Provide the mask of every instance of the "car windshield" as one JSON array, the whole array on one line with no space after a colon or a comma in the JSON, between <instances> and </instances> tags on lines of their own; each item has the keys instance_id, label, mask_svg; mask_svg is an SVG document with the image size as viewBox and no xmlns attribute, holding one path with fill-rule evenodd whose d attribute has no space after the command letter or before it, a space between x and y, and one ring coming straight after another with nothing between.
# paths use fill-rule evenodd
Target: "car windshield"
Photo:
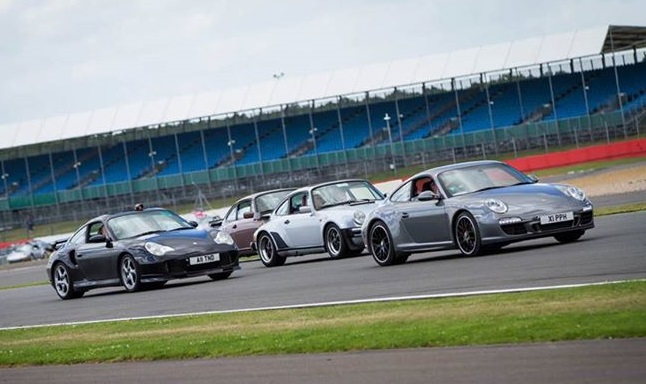
<instances>
[{"instance_id":1,"label":"car windshield","mask_svg":"<svg viewBox=\"0 0 646 384\"><path fill-rule=\"evenodd\" d=\"M515 185L534 182L529 177L514 168L502 163L489 164L470 166L458 169L449 170L439 174L438 179L443 188L449 197L495 188L505 187Z\"/></svg>"},{"instance_id":2,"label":"car windshield","mask_svg":"<svg viewBox=\"0 0 646 384\"><path fill-rule=\"evenodd\" d=\"M129 214L112 218L108 220L107 225L115 236L117 240L122 239L136 237L146 234L183 229L189 229L193 228L191 224L181 217L171 211L163 210L156 210L152 211L134 212Z\"/></svg>"},{"instance_id":3,"label":"car windshield","mask_svg":"<svg viewBox=\"0 0 646 384\"><path fill-rule=\"evenodd\" d=\"M313 189L312 194L315 208L318 209L349 203L360 201L369 201L382 200L383 196L373 185L366 181L350 181L326 185Z\"/></svg>"},{"instance_id":4,"label":"car windshield","mask_svg":"<svg viewBox=\"0 0 646 384\"><path fill-rule=\"evenodd\" d=\"M290 190L282 190L265 194L257 197L256 202L257 211L262 214L270 212L274 210L275 208L283 199L286 196L292 191Z\"/></svg>"}]
</instances>

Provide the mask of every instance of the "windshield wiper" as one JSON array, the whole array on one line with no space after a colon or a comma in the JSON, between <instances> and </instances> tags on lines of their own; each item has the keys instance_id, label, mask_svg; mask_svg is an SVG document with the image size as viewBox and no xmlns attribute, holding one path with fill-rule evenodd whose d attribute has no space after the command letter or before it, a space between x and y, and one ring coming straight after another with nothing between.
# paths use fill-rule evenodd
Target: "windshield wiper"
<instances>
[{"instance_id":1,"label":"windshield wiper","mask_svg":"<svg viewBox=\"0 0 646 384\"><path fill-rule=\"evenodd\" d=\"M153 234L161 232L166 232L162 230L152 230L150 231L144 232L136 235L136 237L139 237L151 234Z\"/></svg>"},{"instance_id":2,"label":"windshield wiper","mask_svg":"<svg viewBox=\"0 0 646 384\"><path fill-rule=\"evenodd\" d=\"M178 227L173 229L167 230L170 231L185 230L189 229L193 229L192 225L191 227Z\"/></svg>"},{"instance_id":3,"label":"windshield wiper","mask_svg":"<svg viewBox=\"0 0 646 384\"><path fill-rule=\"evenodd\" d=\"M477 192L485 191L488 190L501 188L506 186L489 186L491 187L487 187L474 191L474 193Z\"/></svg>"},{"instance_id":4,"label":"windshield wiper","mask_svg":"<svg viewBox=\"0 0 646 384\"><path fill-rule=\"evenodd\" d=\"M374 202L376 200L367 199L369 198L365 198L363 199L350 201L350 205L358 205L370 203Z\"/></svg>"},{"instance_id":5,"label":"windshield wiper","mask_svg":"<svg viewBox=\"0 0 646 384\"><path fill-rule=\"evenodd\" d=\"M347 200L339 202L336 203L326 204L320 207L322 208L326 208L343 205L348 204L350 204L357 201L355 200Z\"/></svg>"}]
</instances>

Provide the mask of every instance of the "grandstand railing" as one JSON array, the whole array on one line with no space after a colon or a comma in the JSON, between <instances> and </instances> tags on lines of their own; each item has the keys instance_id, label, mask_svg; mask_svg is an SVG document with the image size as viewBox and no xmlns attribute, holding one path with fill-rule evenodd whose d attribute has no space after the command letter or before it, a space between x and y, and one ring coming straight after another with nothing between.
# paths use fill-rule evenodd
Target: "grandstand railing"
<instances>
[{"instance_id":1,"label":"grandstand railing","mask_svg":"<svg viewBox=\"0 0 646 384\"><path fill-rule=\"evenodd\" d=\"M319 177L345 177L366 175L386 170L393 170L393 177L402 177L406 175L396 173L399 167L449 161L458 161L470 158L489 158L501 153L514 158L519 152L534 151L548 152L558 150L564 146L574 146L621 139L641 134L639 120L640 116L633 116L624 126L621 112L609 113L507 127L466 133L454 132L448 135L410 141L401 141L340 151L241 165L141 179L49 193L0 199L0 211L17 210L40 206L63 205L83 201L91 203L120 197L125 201L135 201L145 195L146 201L161 202L156 191L173 191L172 195L182 196L181 190L189 190L188 194L193 194L193 186L208 185L213 195L227 197L239 193L231 187L236 182L244 189L257 190L286 185L301 185Z\"/></svg>"}]
</instances>

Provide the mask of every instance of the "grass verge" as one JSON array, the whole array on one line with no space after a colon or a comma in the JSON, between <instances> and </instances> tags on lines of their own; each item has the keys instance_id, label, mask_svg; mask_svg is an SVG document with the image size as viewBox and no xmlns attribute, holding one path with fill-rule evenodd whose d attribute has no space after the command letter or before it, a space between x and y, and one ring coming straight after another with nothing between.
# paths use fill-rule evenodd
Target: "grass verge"
<instances>
[{"instance_id":1,"label":"grass verge","mask_svg":"<svg viewBox=\"0 0 646 384\"><path fill-rule=\"evenodd\" d=\"M0 366L63 364L146 360L205 358L275 354L334 352L379 349L560 341L567 340L646 337L646 281L629 282L563 289L530 292L350 305L194 316L20 329L0 330Z\"/></svg>"}]
</instances>

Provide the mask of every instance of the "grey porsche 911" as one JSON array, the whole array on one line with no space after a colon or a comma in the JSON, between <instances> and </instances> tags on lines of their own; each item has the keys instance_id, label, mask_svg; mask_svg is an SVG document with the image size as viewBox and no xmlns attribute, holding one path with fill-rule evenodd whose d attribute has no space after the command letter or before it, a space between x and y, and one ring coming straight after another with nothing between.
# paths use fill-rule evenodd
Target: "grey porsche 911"
<instances>
[{"instance_id":1,"label":"grey porsche 911","mask_svg":"<svg viewBox=\"0 0 646 384\"><path fill-rule=\"evenodd\" d=\"M378 207L367 216L362 226L362 235L364 242L378 265L385 266L404 263L412 253L442 250L457 249L465 256L474 256L482 253L495 251L511 243L542 237L553 237L561 243L575 242L589 229L594 228L593 206L581 189L569 185L543 183L503 162L486 160L447 165L423 171L407 179Z\"/></svg>"}]
</instances>

